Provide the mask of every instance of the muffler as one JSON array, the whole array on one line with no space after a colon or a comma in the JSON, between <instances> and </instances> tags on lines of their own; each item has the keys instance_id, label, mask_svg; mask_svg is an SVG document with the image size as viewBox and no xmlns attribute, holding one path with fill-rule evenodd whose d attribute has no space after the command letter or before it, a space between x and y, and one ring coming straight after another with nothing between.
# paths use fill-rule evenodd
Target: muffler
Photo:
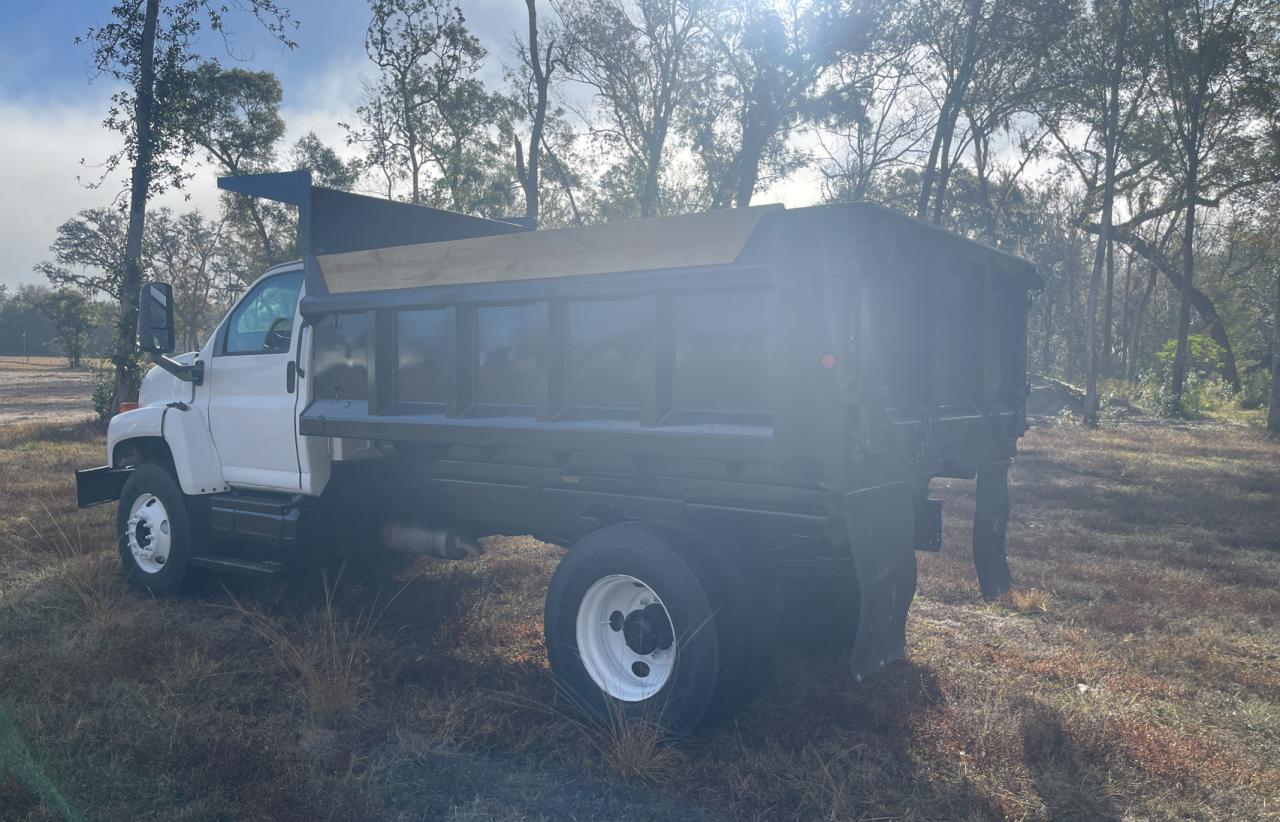
<instances>
[{"instance_id":1,"label":"muffler","mask_svg":"<svg viewBox=\"0 0 1280 822\"><path fill-rule=\"evenodd\" d=\"M384 546L394 551L443 559L473 559L484 552L478 540L467 531L457 527L431 527L409 522L390 523L382 529L381 535Z\"/></svg>"}]
</instances>

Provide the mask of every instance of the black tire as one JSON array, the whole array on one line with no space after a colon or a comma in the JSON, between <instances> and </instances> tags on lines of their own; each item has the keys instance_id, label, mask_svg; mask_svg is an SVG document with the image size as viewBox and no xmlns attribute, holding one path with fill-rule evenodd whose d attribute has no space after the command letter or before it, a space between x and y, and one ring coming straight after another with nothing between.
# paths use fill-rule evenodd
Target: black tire
<instances>
[{"instance_id":1,"label":"black tire","mask_svg":"<svg viewBox=\"0 0 1280 822\"><path fill-rule=\"evenodd\" d=\"M124 572L129 582L138 589L157 596L168 596L178 592L187 578L189 566L196 549L190 515L186 498L172 475L162 467L154 464L143 464L135 467L123 487L117 509L117 542ZM169 545L167 557L158 571L149 572L139 565L130 546L130 518L133 504L144 495L154 496L163 505L167 516Z\"/></svg>"},{"instance_id":2,"label":"black tire","mask_svg":"<svg viewBox=\"0 0 1280 822\"><path fill-rule=\"evenodd\" d=\"M713 610L720 651L719 681L712 703L702 724L709 725L729 719L756 696L772 671L778 636L777 607L767 583L744 558L734 559L714 541L695 529L678 523L647 523L633 526L650 530L669 542L698 574Z\"/></svg>"},{"instance_id":3,"label":"black tire","mask_svg":"<svg viewBox=\"0 0 1280 822\"><path fill-rule=\"evenodd\" d=\"M705 543L660 527L627 524L608 527L589 534L572 547L555 571L548 592L544 617L546 643L553 671L575 702L606 718L621 714L655 720L674 733L686 733L723 714L723 708L739 701L725 685L739 668L742 656L732 635L734 629L722 605L725 589L734 589L741 582L723 574L723 568L713 554L704 553ZM611 575L625 575L641 581L658 596L669 617L676 642L675 664L667 681L650 696L634 701L620 701L606 694L587 671L578 646L577 623L579 609L591 586Z\"/></svg>"}]
</instances>

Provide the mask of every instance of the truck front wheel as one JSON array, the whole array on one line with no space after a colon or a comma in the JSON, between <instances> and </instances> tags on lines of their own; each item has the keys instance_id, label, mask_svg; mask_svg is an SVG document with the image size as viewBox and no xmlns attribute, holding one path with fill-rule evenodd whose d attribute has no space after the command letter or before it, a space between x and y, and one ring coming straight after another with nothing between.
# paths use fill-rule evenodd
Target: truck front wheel
<instances>
[{"instance_id":1,"label":"truck front wheel","mask_svg":"<svg viewBox=\"0 0 1280 822\"><path fill-rule=\"evenodd\" d=\"M193 550L191 523L184 495L171 474L159 466L152 464L143 464L134 468L123 487L117 510L118 547L125 575L133 586L154 595L171 595L178 591L186 577Z\"/></svg>"},{"instance_id":2,"label":"truck front wheel","mask_svg":"<svg viewBox=\"0 0 1280 822\"><path fill-rule=\"evenodd\" d=\"M717 716L719 705L736 683L727 681L738 669L739 645L732 632L742 628L727 619L725 580L703 580L713 566L686 556L687 546L678 546L660 531L637 525L618 525L596 531L579 541L562 560L551 581L545 609L545 638L553 671L576 704L608 720L635 718L652 721L675 733L684 733Z\"/></svg>"}]
</instances>

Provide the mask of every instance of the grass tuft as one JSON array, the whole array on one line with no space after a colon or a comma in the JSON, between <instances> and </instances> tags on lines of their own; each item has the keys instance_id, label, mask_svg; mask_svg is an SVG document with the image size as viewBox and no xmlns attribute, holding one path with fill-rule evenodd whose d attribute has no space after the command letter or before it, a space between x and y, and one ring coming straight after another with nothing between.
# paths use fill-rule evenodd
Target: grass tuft
<instances>
[{"instance_id":1,"label":"grass tuft","mask_svg":"<svg viewBox=\"0 0 1280 822\"><path fill-rule=\"evenodd\" d=\"M670 780L686 757L677 745L678 739L664 729L661 709L639 712L628 710L626 704L602 694L606 708L603 716L558 681L555 688L559 699L552 703L510 692L494 692L490 694L494 700L538 714L570 729L572 737L582 744L590 759L601 766L605 772L630 783L660 785Z\"/></svg>"},{"instance_id":2,"label":"grass tuft","mask_svg":"<svg viewBox=\"0 0 1280 822\"><path fill-rule=\"evenodd\" d=\"M297 630L290 631L266 613L244 605L228 592L234 607L260 636L270 643L284 662L300 676L307 704L312 714L322 726L334 728L358 716L370 679L366 664L367 646L382 610L376 610L376 602L353 617L345 615L335 607L335 597L342 575L341 570L331 583L326 573L322 578L323 602L315 612L305 617Z\"/></svg>"},{"instance_id":3,"label":"grass tuft","mask_svg":"<svg viewBox=\"0 0 1280 822\"><path fill-rule=\"evenodd\" d=\"M598 752L604 765L610 772L624 780L658 785L668 780L684 757L672 738L663 730L659 717L630 714L616 701L608 700L609 709L605 719L579 725L578 729Z\"/></svg>"},{"instance_id":4,"label":"grass tuft","mask_svg":"<svg viewBox=\"0 0 1280 822\"><path fill-rule=\"evenodd\" d=\"M1019 589L1015 588L1010 591L1010 600L1017 611L1024 613L1047 613L1053 596L1051 592L1042 589L1034 588Z\"/></svg>"}]
</instances>

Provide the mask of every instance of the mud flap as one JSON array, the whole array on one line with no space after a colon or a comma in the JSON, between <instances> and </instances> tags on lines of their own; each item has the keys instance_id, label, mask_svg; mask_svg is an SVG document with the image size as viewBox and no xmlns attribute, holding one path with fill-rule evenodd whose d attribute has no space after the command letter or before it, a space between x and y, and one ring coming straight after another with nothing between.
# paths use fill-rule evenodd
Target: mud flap
<instances>
[{"instance_id":1,"label":"mud flap","mask_svg":"<svg viewBox=\"0 0 1280 822\"><path fill-rule=\"evenodd\" d=\"M1011 572L1007 562L1005 542L1009 512L1008 473L1011 461L1006 459L984 463L978 468L976 488L976 506L973 530L973 556L982 593L987 600L996 599L1012 587Z\"/></svg>"},{"instance_id":2,"label":"mud flap","mask_svg":"<svg viewBox=\"0 0 1280 822\"><path fill-rule=\"evenodd\" d=\"M909 484L904 482L875 487L847 495L844 512L859 588L859 623L850 658L851 667L855 675L862 677L875 673L889 661L903 657L906 649L906 619L916 588L916 562L913 545L914 521L913 495Z\"/></svg>"}]
</instances>

